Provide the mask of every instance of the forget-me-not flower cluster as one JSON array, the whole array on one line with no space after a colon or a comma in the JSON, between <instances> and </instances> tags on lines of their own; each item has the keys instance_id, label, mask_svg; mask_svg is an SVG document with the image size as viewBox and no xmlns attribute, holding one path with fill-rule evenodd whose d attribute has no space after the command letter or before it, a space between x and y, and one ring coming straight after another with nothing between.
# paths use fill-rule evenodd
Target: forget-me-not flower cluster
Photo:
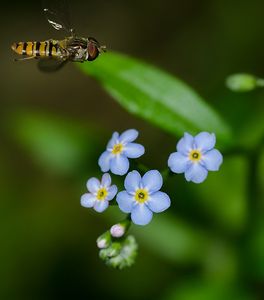
<instances>
[{"instance_id":1,"label":"forget-me-not flower cluster","mask_svg":"<svg viewBox=\"0 0 264 300\"><path fill-rule=\"evenodd\" d=\"M85 207L93 208L98 212L103 212L109 206L109 202L117 195L116 200L120 210L131 215L132 222L138 225L146 225L151 221L153 214L161 212L169 208L171 202L169 196L165 193L160 191L163 183L163 179L160 172L156 170L147 171L142 178L138 171L135 170L127 174L124 182L125 190L118 193L116 185L111 185L111 176L106 172L102 177L101 183L97 178L88 179L87 186L89 193L84 194L81 198L81 205ZM222 155L218 150L214 149L216 141L215 135L207 132L202 132L194 137L186 132L177 144L177 152L170 154L168 161L168 165L172 172L177 173L184 173L187 181L191 181L195 183L200 183L204 181L208 175L208 171L217 171L222 163L223 159ZM137 158L144 154L145 150L143 146L134 142L139 133L133 128L124 132L120 135L116 132L114 132L105 152L103 152L99 159L99 164L103 172L111 170L112 174L123 175L127 173L129 168L129 162L128 158Z\"/></svg>"},{"instance_id":2,"label":"forget-me-not flower cluster","mask_svg":"<svg viewBox=\"0 0 264 300\"><path fill-rule=\"evenodd\" d=\"M103 212L108 208L109 202L116 197L114 204L118 204L120 210L125 213L128 214L125 219L115 224L97 239L97 245L100 250L99 253L100 258L108 265L120 269L131 266L135 261L138 246L134 237L127 234L131 221L135 224L144 226L150 223L153 217L153 213L160 213L166 210L170 207L171 203L170 197L164 192L160 191L163 184L163 178L161 174L158 170L149 170L142 177L137 170L127 173L129 169L129 158L138 158L145 153L145 148L140 144L134 142L138 136L138 131L134 129L129 129L121 134L114 132L105 150L101 155L98 162L102 172L106 172L110 171L114 174L121 176L127 174L124 181L125 190L118 192L116 185L111 185L111 176L107 173L103 174L101 181L94 177L89 179L87 183L88 192L81 196L81 205L88 208L92 208L98 212ZM188 133L184 134L177 144L177 151L169 155L168 162L168 166L171 171L175 173L184 173L186 180L196 183L200 183L204 181L208 175L208 171L217 171L222 163L223 159L222 155L218 150L214 149L216 141L215 133L202 132L193 137Z\"/></svg>"}]
</instances>

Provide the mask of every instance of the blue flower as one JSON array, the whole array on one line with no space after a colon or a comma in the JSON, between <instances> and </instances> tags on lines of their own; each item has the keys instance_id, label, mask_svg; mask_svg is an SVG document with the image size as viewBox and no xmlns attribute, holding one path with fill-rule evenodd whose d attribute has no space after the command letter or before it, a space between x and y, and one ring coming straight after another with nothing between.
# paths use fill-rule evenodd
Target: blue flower
<instances>
[{"instance_id":1,"label":"blue flower","mask_svg":"<svg viewBox=\"0 0 264 300\"><path fill-rule=\"evenodd\" d=\"M178 142L177 147L177 152L170 154L168 161L168 165L172 172L177 173L185 173L185 177L187 181L191 181L195 183L200 183L204 181L208 175L208 171L218 171L221 164L222 164L223 160L222 154L214 148L216 141L215 134L211 134L207 132L202 132L194 137L186 132L183 138Z\"/></svg>"},{"instance_id":2,"label":"blue flower","mask_svg":"<svg viewBox=\"0 0 264 300\"><path fill-rule=\"evenodd\" d=\"M109 205L109 201L110 201L114 198L117 193L117 189L116 185L111 185L111 176L107 173L102 176L102 178L101 182L96 178L90 178L87 182L87 188L89 192L90 193L85 193L81 198L81 205L84 207L91 208L93 207L95 211L100 212L104 212L102 211L106 210Z\"/></svg>"},{"instance_id":3,"label":"blue flower","mask_svg":"<svg viewBox=\"0 0 264 300\"><path fill-rule=\"evenodd\" d=\"M159 191L163 184L163 180L161 174L156 170L152 170L145 173L142 179L138 171L133 171L128 173L125 179L124 185L126 190L119 192L116 199L120 209L126 213L131 213L131 218L133 222L138 225L144 225L148 224L151 220L154 212L159 213L169 208L170 204L170 198L166 193Z\"/></svg>"},{"instance_id":4,"label":"blue flower","mask_svg":"<svg viewBox=\"0 0 264 300\"><path fill-rule=\"evenodd\" d=\"M132 142L138 137L138 133L135 129L131 129L124 132L120 135L116 132L114 132L110 140L107 145L106 151L102 153L100 157L98 162L102 172L108 172L109 170L114 174L119 175L123 175L127 173L129 168L129 162L128 158L137 158L143 155L145 151L144 147L142 145Z\"/></svg>"}]
</instances>

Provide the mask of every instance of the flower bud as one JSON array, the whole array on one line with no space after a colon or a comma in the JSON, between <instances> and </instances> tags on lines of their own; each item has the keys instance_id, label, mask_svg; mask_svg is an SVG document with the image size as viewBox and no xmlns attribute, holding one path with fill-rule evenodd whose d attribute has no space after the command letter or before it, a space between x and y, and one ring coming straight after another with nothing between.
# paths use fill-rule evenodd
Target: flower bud
<instances>
[{"instance_id":1,"label":"flower bud","mask_svg":"<svg viewBox=\"0 0 264 300\"><path fill-rule=\"evenodd\" d=\"M120 252L122 246L121 243L115 242L108 247L109 248L102 249L100 250L99 255L101 259L107 261L113 257L119 256Z\"/></svg>"},{"instance_id":2,"label":"flower bud","mask_svg":"<svg viewBox=\"0 0 264 300\"><path fill-rule=\"evenodd\" d=\"M109 231L107 231L100 236L98 238L96 242L97 242L97 247L100 249L104 249L109 247L111 243L111 236Z\"/></svg>"},{"instance_id":3,"label":"flower bud","mask_svg":"<svg viewBox=\"0 0 264 300\"><path fill-rule=\"evenodd\" d=\"M114 225L111 227L110 232L112 236L112 237L119 238L123 236L124 236L124 235L127 231L129 227L131 222L129 222L131 221L126 219L126 220L123 221Z\"/></svg>"},{"instance_id":4,"label":"flower bud","mask_svg":"<svg viewBox=\"0 0 264 300\"><path fill-rule=\"evenodd\" d=\"M136 259L138 246L134 237L130 235L131 236L128 236L124 239L114 242L106 249L101 249L99 253L100 258L109 266L113 268L122 269L129 267L133 265Z\"/></svg>"},{"instance_id":5,"label":"flower bud","mask_svg":"<svg viewBox=\"0 0 264 300\"><path fill-rule=\"evenodd\" d=\"M256 77L253 75L249 74L245 74L241 73L242 74L234 74L228 77L226 81L226 84L229 89L235 92L245 92L250 91L258 87L263 87L264 85L264 80Z\"/></svg>"}]
</instances>

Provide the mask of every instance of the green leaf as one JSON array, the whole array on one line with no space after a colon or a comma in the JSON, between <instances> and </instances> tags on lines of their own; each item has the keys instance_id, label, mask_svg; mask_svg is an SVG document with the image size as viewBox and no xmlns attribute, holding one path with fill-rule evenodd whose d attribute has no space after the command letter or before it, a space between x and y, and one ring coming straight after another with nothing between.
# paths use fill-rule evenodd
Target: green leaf
<instances>
[{"instance_id":1,"label":"green leaf","mask_svg":"<svg viewBox=\"0 0 264 300\"><path fill-rule=\"evenodd\" d=\"M178 79L167 73L155 67L130 57L115 53L107 53L94 62L90 63L79 64L79 66L84 72L98 80L109 93L126 109L130 112L140 117L177 136L182 134L187 131L193 134L202 131L214 132L219 140L225 144L230 142L231 134L230 128L220 116L194 91L187 85Z\"/></svg>"}]
</instances>

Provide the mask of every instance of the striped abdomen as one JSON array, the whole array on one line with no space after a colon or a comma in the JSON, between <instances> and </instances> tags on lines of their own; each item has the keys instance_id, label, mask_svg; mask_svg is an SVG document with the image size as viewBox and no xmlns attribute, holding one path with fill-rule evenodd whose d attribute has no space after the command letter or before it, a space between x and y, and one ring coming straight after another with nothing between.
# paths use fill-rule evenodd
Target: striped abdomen
<instances>
[{"instance_id":1,"label":"striped abdomen","mask_svg":"<svg viewBox=\"0 0 264 300\"><path fill-rule=\"evenodd\" d=\"M61 55L61 49L59 43L59 41L51 40L47 40L49 41L45 41L39 42L40 41L28 42L24 42L14 43L11 47L13 51L20 55L38 57L57 57Z\"/></svg>"}]
</instances>

